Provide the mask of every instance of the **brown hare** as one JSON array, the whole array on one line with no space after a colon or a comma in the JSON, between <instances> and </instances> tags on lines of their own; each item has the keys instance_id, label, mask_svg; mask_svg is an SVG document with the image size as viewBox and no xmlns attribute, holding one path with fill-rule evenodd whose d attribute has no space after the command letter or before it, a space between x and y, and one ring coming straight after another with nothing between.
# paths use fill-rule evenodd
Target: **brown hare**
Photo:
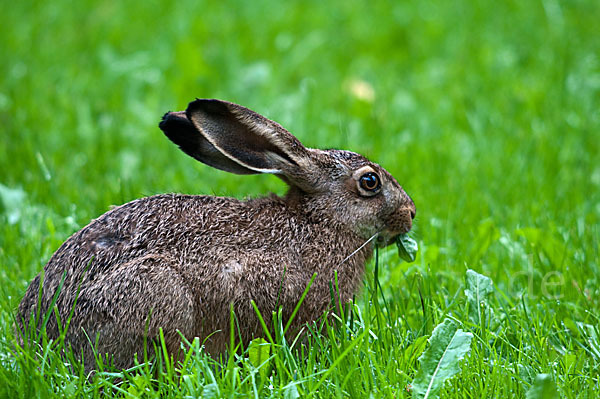
<instances>
[{"instance_id":1,"label":"brown hare","mask_svg":"<svg viewBox=\"0 0 600 399\"><path fill-rule=\"evenodd\" d=\"M19 328L26 328L32 320L38 320L37 329L54 301L55 310L46 324L48 337L55 339L72 312L65 340L84 358L86 368L94 367L92 343L99 353L112 355L116 367L129 367L162 328L169 353L177 353L182 335L188 339L199 337L209 353L216 354L226 351L230 330L230 306L233 305L242 341L246 343L264 333L251 303L252 299L266 318L279 306L285 321L289 318L314 273L316 278L291 325L293 332L322 315L331 304L331 285L337 272L336 301L349 302L361 284L365 265L376 245L385 246L410 230L415 213L415 204L392 176L380 166L353 152L305 148L295 137L278 124L244 107L220 100L199 99L190 103L186 111L166 113L159 125L167 137L189 155L211 167L238 174L273 173L290 185L284 197L274 195L243 201L232 198L171 194L157 195L132 201L107 212L70 237L53 255L44 269L31 283L18 309Z\"/></svg>"}]
</instances>

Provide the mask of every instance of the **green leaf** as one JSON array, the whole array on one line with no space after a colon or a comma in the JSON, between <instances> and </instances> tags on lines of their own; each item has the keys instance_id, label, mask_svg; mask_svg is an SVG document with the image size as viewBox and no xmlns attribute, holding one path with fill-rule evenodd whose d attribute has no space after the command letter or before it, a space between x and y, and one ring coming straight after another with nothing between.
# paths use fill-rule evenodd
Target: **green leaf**
<instances>
[{"instance_id":1,"label":"green leaf","mask_svg":"<svg viewBox=\"0 0 600 399\"><path fill-rule=\"evenodd\" d=\"M295 399L300 398L300 395L297 388L297 387L295 383L293 384L288 386L284 388L284 399Z\"/></svg>"},{"instance_id":2,"label":"green leaf","mask_svg":"<svg viewBox=\"0 0 600 399\"><path fill-rule=\"evenodd\" d=\"M129 394L133 396L138 397L142 396L146 389L147 382L143 375L137 374L130 379L131 383L128 388L127 391Z\"/></svg>"},{"instance_id":3,"label":"green leaf","mask_svg":"<svg viewBox=\"0 0 600 399\"><path fill-rule=\"evenodd\" d=\"M481 325L483 320L490 320L493 316L493 311L489 305L488 298L494 292L493 281L489 278L469 269L466 273L466 287L465 292L469 305L469 317L474 324Z\"/></svg>"},{"instance_id":4,"label":"green leaf","mask_svg":"<svg viewBox=\"0 0 600 399\"><path fill-rule=\"evenodd\" d=\"M425 398L438 397L438 393L445 381L460 372L459 363L469 351L471 342L473 335L458 328L456 323L450 319L446 319L435 328L429 341L429 347L419 359L420 367L412 383L413 398Z\"/></svg>"},{"instance_id":5,"label":"green leaf","mask_svg":"<svg viewBox=\"0 0 600 399\"><path fill-rule=\"evenodd\" d=\"M204 386L202 393L202 398L210 399L217 398L221 397L220 391L218 386L216 383L212 383Z\"/></svg>"},{"instance_id":6,"label":"green leaf","mask_svg":"<svg viewBox=\"0 0 600 399\"><path fill-rule=\"evenodd\" d=\"M586 354L583 349L579 349L572 352L565 353L562 359L562 364L564 368L565 373L570 375L582 374L586 372L584 371L586 360Z\"/></svg>"},{"instance_id":7,"label":"green leaf","mask_svg":"<svg viewBox=\"0 0 600 399\"><path fill-rule=\"evenodd\" d=\"M265 378L268 374L269 370L269 366L268 362L270 353L270 345L265 339L261 338L256 338L250 342L248 348L248 352L249 360L252 365L259 370L261 377Z\"/></svg>"},{"instance_id":8,"label":"green leaf","mask_svg":"<svg viewBox=\"0 0 600 399\"><path fill-rule=\"evenodd\" d=\"M567 317L562 320L563 323L565 327L569 330L570 334L574 337L579 337L580 335L580 331L577 325L572 319Z\"/></svg>"},{"instance_id":9,"label":"green leaf","mask_svg":"<svg viewBox=\"0 0 600 399\"><path fill-rule=\"evenodd\" d=\"M408 262L412 262L416 259L416 255L418 251L418 246L417 242L406 234L402 234L397 237L396 243L398 250L399 257Z\"/></svg>"},{"instance_id":10,"label":"green leaf","mask_svg":"<svg viewBox=\"0 0 600 399\"><path fill-rule=\"evenodd\" d=\"M547 374L538 374L535 379L534 383L527 393L526 396L527 399L558 399L559 397L556 385L552 379L551 375Z\"/></svg>"}]
</instances>

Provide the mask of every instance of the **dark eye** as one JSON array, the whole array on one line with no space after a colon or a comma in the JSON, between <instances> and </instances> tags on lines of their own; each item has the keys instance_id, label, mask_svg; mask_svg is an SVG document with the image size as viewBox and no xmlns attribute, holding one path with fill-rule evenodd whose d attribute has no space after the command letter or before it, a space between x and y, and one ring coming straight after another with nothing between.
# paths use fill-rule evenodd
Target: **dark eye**
<instances>
[{"instance_id":1,"label":"dark eye","mask_svg":"<svg viewBox=\"0 0 600 399\"><path fill-rule=\"evenodd\" d=\"M364 190L372 192L378 191L381 185L379 176L373 172L369 172L362 175L359 180L360 186Z\"/></svg>"}]
</instances>

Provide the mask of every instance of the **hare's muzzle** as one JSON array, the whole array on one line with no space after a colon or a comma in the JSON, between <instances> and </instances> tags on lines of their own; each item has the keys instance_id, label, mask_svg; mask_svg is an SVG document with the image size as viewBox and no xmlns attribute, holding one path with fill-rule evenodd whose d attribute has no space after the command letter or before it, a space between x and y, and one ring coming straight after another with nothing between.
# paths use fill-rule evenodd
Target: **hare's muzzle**
<instances>
[{"instance_id":1,"label":"hare's muzzle","mask_svg":"<svg viewBox=\"0 0 600 399\"><path fill-rule=\"evenodd\" d=\"M409 233L407 232L411 230L413 221L416 216L416 207L413 201L407 194L408 199L404 207L400 209L401 219L403 220L402 227L407 230L399 232L402 234Z\"/></svg>"},{"instance_id":2,"label":"hare's muzzle","mask_svg":"<svg viewBox=\"0 0 600 399\"><path fill-rule=\"evenodd\" d=\"M395 242L398 236L408 233L412 228L413 219L416 217L416 208L412 200L408 200L404 205L387 217L387 226L380 234L377 241L379 245L384 247L390 245Z\"/></svg>"}]
</instances>

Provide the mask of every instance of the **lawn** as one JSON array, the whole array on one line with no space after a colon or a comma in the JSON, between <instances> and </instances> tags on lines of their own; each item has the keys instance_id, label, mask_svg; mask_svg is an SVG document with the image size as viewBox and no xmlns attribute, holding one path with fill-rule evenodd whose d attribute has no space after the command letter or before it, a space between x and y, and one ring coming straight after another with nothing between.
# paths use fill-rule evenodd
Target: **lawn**
<instances>
[{"instance_id":1,"label":"lawn","mask_svg":"<svg viewBox=\"0 0 600 399\"><path fill-rule=\"evenodd\" d=\"M3 2L0 42L0 397L283 397L423 397L419 384L443 326L467 338L464 354L451 363L455 370L428 397L457 398L545 397L600 398L600 12L600 2L594 0L388 2L314 1L295 2L243 1L22 1ZM390 171L412 197L418 209L413 236L421 247L415 263L402 262L394 247L381 249L368 266L364 286L351 310L304 342L287 342L279 336L215 364L194 341L183 365L160 359L127 371L106 368L88 378L76 360L60 352L60 342L40 342L39 348L16 348L13 327L15 310L29 283L66 238L112 207L143 196L172 192L243 197L285 193L286 186L273 176L238 176L211 169L182 154L156 127L164 111L184 109L196 97L220 98L242 104L284 125L308 147L349 149L364 154Z\"/></svg>"}]
</instances>

